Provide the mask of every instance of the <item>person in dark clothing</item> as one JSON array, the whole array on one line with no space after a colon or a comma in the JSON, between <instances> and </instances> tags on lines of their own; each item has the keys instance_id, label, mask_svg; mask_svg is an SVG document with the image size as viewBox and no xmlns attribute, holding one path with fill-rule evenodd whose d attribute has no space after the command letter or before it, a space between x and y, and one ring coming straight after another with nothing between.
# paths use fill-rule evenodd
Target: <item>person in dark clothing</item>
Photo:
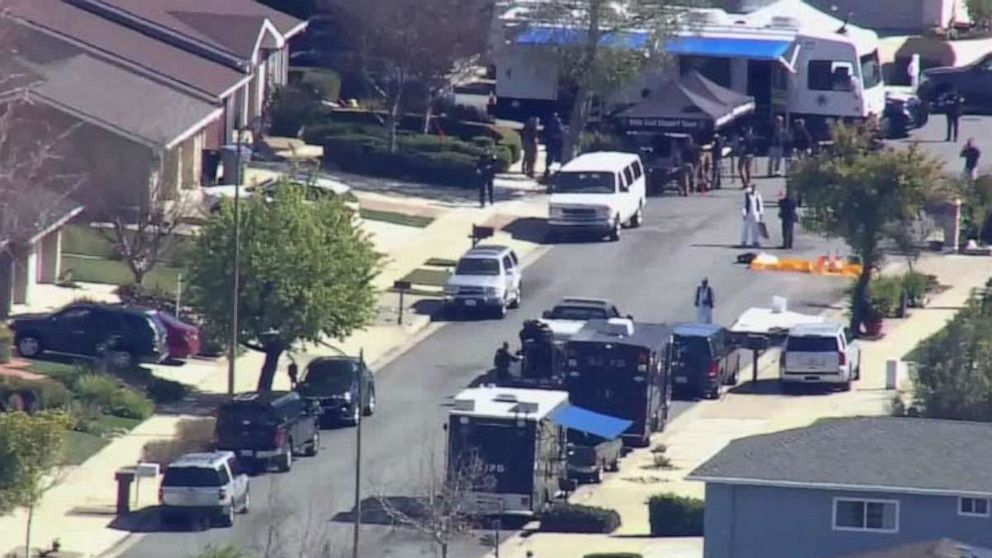
<instances>
[{"instance_id":1,"label":"person in dark clothing","mask_svg":"<svg viewBox=\"0 0 992 558\"><path fill-rule=\"evenodd\" d=\"M809 155L813 147L813 139L803 119L796 119L793 125L792 141L793 149L793 154L797 159L801 159Z\"/></svg>"},{"instance_id":2,"label":"person in dark clothing","mask_svg":"<svg viewBox=\"0 0 992 558\"><path fill-rule=\"evenodd\" d=\"M790 193L786 193L779 201L779 217L781 221L783 243L782 244L782 249L789 249L793 248L794 232L794 227L798 219L798 216L795 201Z\"/></svg>"},{"instance_id":3,"label":"person in dark clothing","mask_svg":"<svg viewBox=\"0 0 992 558\"><path fill-rule=\"evenodd\" d=\"M978 163L981 153L979 149L974 145L974 138L969 138L966 143L965 147L961 150L960 157L965 158L964 175L965 178L973 181L977 178L977 169Z\"/></svg>"},{"instance_id":4,"label":"person in dark clothing","mask_svg":"<svg viewBox=\"0 0 992 558\"><path fill-rule=\"evenodd\" d=\"M520 133L522 144L523 157L522 164L522 171L528 177L533 178L535 174L535 169L538 144L538 119L535 117L530 117L526 122Z\"/></svg>"},{"instance_id":5,"label":"person in dark clothing","mask_svg":"<svg viewBox=\"0 0 992 558\"><path fill-rule=\"evenodd\" d=\"M480 157L476 166L476 172L479 176L479 197L480 207L485 207L486 200L488 199L490 205L494 205L494 181L497 169L497 159L492 149L488 149Z\"/></svg>"},{"instance_id":6,"label":"person in dark clothing","mask_svg":"<svg viewBox=\"0 0 992 558\"><path fill-rule=\"evenodd\" d=\"M738 172L743 182L742 189L747 187L751 182L754 151L755 150L753 132L751 128L747 126L740 136L739 144L738 167Z\"/></svg>"},{"instance_id":7,"label":"person in dark clothing","mask_svg":"<svg viewBox=\"0 0 992 558\"><path fill-rule=\"evenodd\" d=\"M946 114L946 136L945 141L958 141L959 121L963 108L964 98L955 90L951 90L947 95L944 102Z\"/></svg>"},{"instance_id":8,"label":"person in dark clothing","mask_svg":"<svg viewBox=\"0 0 992 558\"><path fill-rule=\"evenodd\" d=\"M713 189L721 189L722 162L725 143L723 138L720 134L714 134L712 145L712 173L711 184Z\"/></svg>"},{"instance_id":9,"label":"person in dark clothing","mask_svg":"<svg viewBox=\"0 0 992 558\"><path fill-rule=\"evenodd\" d=\"M553 113L544 126L544 138L546 150L546 159L544 176L549 178L552 164L556 162L562 163L562 155L564 136L564 127L562 121L557 113Z\"/></svg>"},{"instance_id":10,"label":"person in dark clothing","mask_svg":"<svg viewBox=\"0 0 992 558\"><path fill-rule=\"evenodd\" d=\"M700 158L699 149L692 137L689 135L682 149L682 173L680 189L680 194L686 196L690 193L696 191L696 180Z\"/></svg>"},{"instance_id":11,"label":"person in dark clothing","mask_svg":"<svg viewBox=\"0 0 992 558\"><path fill-rule=\"evenodd\" d=\"M767 176L777 176L781 173L783 165L783 158L785 153L786 145L789 141L788 132L782 115L777 115L774 120L773 127L769 141L768 155Z\"/></svg>"},{"instance_id":12,"label":"person in dark clothing","mask_svg":"<svg viewBox=\"0 0 992 558\"><path fill-rule=\"evenodd\" d=\"M520 360L518 356L510 352L509 345L507 342L503 342L502 346L497 349L494 358L494 367L498 377L506 377L509 373L509 369L511 364Z\"/></svg>"}]
</instances>

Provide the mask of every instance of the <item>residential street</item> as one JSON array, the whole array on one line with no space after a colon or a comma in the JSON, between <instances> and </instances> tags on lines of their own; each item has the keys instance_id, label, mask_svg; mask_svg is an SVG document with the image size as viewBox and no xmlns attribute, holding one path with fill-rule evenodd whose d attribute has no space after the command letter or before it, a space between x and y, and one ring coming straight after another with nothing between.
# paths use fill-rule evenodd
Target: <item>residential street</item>
<instances>
[{"instance_id":1,"label":"residential street","mask_svg":"<svg viewBox=\"0 0 992 558\"><path fill-rule=\"evenodd\" d=\"M733 262L740 250L731 247L738 241L740 191L734 188L703 198L651 198L645 225L641 230L626 231L620 243L573 243L556 246L524 272L525 302L504 321L459 322L446 326L379 372L379 412L365 424L363 450L364 495L413 495L443 451L442 425L446 412L445 401L476 378L490 363L495 346L505 339L515 344L522 320L538 316L563 295L606 296L640 320L658 322L690 321L692 290L703 276L708 276L716 291L716 320L729 324L740 312L753 305L768 305L773 294L788 296L791 308L816 312L839 298L845 282L834 279L802 275L751 272ZM330 522L331 548L350 548L350 523L332 520L352 507L353 490L354 430L325 431L320 455L315 459L298 461L291 475L270 474L252 479L252 513L239 518L233 529L217 529L204 532L154 532L134 536L120 547L123 556L138 558L170 558L193 555L206 547L233 543L243 548L265 549L267 539L281 551L268 556L297 556L302 538L309 545L320 543L307 536ZM362 542L364 556L402 556L433 555L433 550L411 531L367 526ZM767 215L773 236L778 225L773 202L781 186L781 180L760 182L768 206ZM823 254L831 244L800 234L794 254ZM517 223L520 235L543 236L542 222ZM471 540L462 549L453 549L452 556L476 556L483 551ZM676 403L674 413L683 412L690 404Z\"/></svg>"}]
</instances>

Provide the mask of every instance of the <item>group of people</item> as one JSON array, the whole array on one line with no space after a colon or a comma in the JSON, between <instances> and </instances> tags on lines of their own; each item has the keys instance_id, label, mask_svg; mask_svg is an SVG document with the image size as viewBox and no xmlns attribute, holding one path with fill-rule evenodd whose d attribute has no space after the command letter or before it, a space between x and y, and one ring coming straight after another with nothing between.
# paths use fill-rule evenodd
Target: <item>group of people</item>
<instances>
[{"instance_id":1,"label":"group of people","mask_svg":"<svg viewBox=\"0 0 992 558\"><path fill-rule=\"evenodd\" d=\"M540 127L538 117L532 117L527 120L520 132L522 155L522 172L531 179L536 176L537 155L539 139L543 139L546 151L544 178L549 178L553 163L563 164L565 126L557 113L553 113ZM495 152L492 148L487 148L476 163L476 173L479 177L479 199L480 207L485 207L487 200L490 205L494 205L494 183L499 164Z\"/></svg>"},{"instance_id":2,"label":"group of people","mask_svg":"<svg viewBox=\"0 0 992 558\"><path fill-rule=\"evenodd\" d=\"M765 207L763 197L753 184L746 185L743 203L741 211L742 217L742 229L740 247L760 248L760 239L769 237L764 220ZM782 244L779 246L784 249L789 249L793 248L795 226L798 221L798 203L796 197L791 192L787 191L780 195L778 202L778 215L781 225Z\"/></svg>"}]
</instances>

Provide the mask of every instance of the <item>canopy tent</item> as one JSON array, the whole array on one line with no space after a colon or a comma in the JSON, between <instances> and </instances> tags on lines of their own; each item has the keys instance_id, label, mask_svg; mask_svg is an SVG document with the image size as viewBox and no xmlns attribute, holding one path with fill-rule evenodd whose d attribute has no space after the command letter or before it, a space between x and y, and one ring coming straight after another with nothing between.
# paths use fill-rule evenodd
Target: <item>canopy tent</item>
<instances>
[{"instance_id":1,"label":"canopy tent","mask_svg":"<svg viewBox=\"0 0 992 558\"><path fill-rule=\"evenodd\" d=\"M594 435L609 440L618 438L632 423L632 421L601 414L568 404L553 411L550 418L554 423L564 427Z\"/></svg>"},{"instance_id":2,"label":"canopy tent","mask_svg":"<svg viewBox=\"0 0 992 558\"><path fill-rule=\"evenodd\" d=\"M782 60L794 41L783 39L765 39L721 37L685 36L671 39L666 44L666 53L677 55L685 55L772 61Z\"/></svg>"},{"instance_id":3,"label":"canopy tent","mask_svg":"<svg viewBox=\"0 0 992 558\"><path fill-rule=\"evenodd\" d=\"M715 130L728 124L737 118L754 110L755 106L754 99L716 84L694 71L680 78L670 78L655 90L648 90L641 101L618 114L622 126L629 131L701 132Z\"/></svg>"}]
</instances>

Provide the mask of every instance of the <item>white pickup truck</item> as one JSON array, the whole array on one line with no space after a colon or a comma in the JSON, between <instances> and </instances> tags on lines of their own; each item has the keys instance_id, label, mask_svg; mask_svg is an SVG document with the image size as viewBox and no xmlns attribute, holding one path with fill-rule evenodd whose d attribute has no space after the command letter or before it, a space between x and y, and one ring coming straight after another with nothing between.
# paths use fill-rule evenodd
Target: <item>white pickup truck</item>
<instances>
[{"instance_id":1,"label":"white pickup truck","mask_svg":"<svg viewBox=\"0 0 992 558\"><path fill-rule=\"evenodd\" d=\"M222 526L229 527L233 525L235 513L248 513L250 506L250 496L248 476L239 472L235 455L227 450L209 453L196 453L184 455L170 464L165 471L159 493L163 523L169 524L185 519L206 517L215 520Z\"/></svg>"},{"instance_id":2,"label":"white pickup truck","mask_svg":"<svg viewBox=\"0 0 992 558\"><path fill-rule=\"evenodd\" d=\"M613 318L620 318L621 316L615 305L606 300L591 298L567 297L562 299L550 310L543 312L540 322L546 324L553 334L556 341L565 341L580 330L588 320L593 319L607 320Z\"/></svg>"},{"instance_id":3,"label":"white pickup truck","mask_svg":"<svg viewBox=\"0 0 992 558\"><path fill-rule=\"evenodd\" d=\"M802 324L791 328L785 342L780 359L780 381L783 388L787 389L798 384L826 384L839 385L845 391L850 390L853 381L860 379L861 355L859 343L851 338L850 333L843 325L835 322L824 322L817 324Z\"/></svg>"}]
</instances>

